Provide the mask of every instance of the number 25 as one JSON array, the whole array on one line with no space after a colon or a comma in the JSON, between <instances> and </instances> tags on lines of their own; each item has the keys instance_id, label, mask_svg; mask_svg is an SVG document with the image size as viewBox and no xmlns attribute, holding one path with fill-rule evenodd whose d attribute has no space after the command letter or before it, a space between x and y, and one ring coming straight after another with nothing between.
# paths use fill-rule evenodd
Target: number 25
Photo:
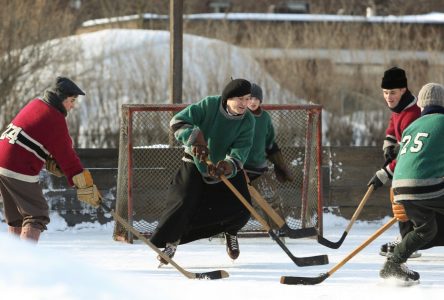
<instances>
[{"instance_id":1,"label":"number 25","mask_svg":"<svg viewBox=\"0 0 444 300\"><path fill-rule=\"evenodd\" d=\"M419 140L422 138L426 138L430 135L427 133L423 133L419 132L421 133L417 133L413 141L414 145L409 148L410 152L415 153L419 152L422 149L423 145L423 141ZM401 155L406 153L407 151L408 146L412 138L412 136L411 135L407 135L402 139L403 147L400 153Z\"/></svg>"}]
</instances>

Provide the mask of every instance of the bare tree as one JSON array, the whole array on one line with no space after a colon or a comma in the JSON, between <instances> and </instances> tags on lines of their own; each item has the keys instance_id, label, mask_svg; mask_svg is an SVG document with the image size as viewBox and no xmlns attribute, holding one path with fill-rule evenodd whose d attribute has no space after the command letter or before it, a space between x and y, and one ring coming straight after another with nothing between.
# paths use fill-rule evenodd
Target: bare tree
<instances>
[{"instance_id":1,"label":"bare tree","mask_svg":"<svg viewBox=\"0 0 444 300\"><path fill-rule=\"evenodd\" d=\"M18 95L27 95L31 97L36 95L29 95L28 91L35 90L35 85L40 82L33 82L30 75L48 64L60 58L54 55L62 55L64 54L52 51L59 46L55 43L44 43L44 42L73 32L73 15L69 6L63 1L54 1L0 0L0 41L0 91L0 106L2 113L0 117L0 128L4 127L9 120L23 104L24 99L18 99Z\"/></svg>"}]
</instances>

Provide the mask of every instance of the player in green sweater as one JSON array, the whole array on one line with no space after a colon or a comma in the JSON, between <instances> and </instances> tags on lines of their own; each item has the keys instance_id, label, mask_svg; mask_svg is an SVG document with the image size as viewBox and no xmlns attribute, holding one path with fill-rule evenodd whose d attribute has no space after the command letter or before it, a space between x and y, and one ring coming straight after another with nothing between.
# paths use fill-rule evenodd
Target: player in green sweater
<instances>
[{"instance_id":1,"label":"player in green sweater","mask_svg":"<svg viewBox=\"0 0 444 300\"><path fill-rule=\"evenodd\" d=\"M242 170L252 145L255 121L253 115L247 110L247 104L250 98L251 86L249 81L242 79L235 79L228 83L224 89L221 96L209 96L197 103L190 105L175 115L170 122L170 126L177 140L183 144L185 151L181 166L173 179L168 192L165 212L162 216L151 240L157 247L164 247L164 253L173 258L177 245L223 233L226 239L228 255L233 259L237 258L240 252L236 233L249 221L250 214L240 201L219 178L223 173L247 200L251 202L245 177ZM209 167L206 163L207 158L213 162ZM167 263L162 258L158 257L162 264Z\"/></svg>"},{"instance_id":2,"label":"player in green sweater","mask_svg":"<svg viewBox=\"0 0 444 300\"><path fill-rule=\"evenodd\" d=\"M397 165L394 172L392 185L394 196L392 207L395 217L400 221L411 221L414 225L413 230L407 233L399 244L395 246L393 255L389 256L380 273L381 278L396 278L406 282L419 282L419 273L411 270L404 264L412 253L420 249L425 249L443 244L442 226L444 217L444 153L443 149L444 133L444 86L436 83L429 83L422 87L418 96L418 105L421 109L421 116L407 127L402 134L400 149L397 159Z\"/></svg>"},{"instance_id":3,"label":"player in green sweater","mask_svg":"<svg viewBox=\"0 0 444 300\"><path fill-rule=\"evenodd\" d=\"M258 85L252 82L251 93L251 98L248 104L248 108L253 114L255 118L255 130L253 144L247 160L245 164L245 170L252 184L264 197L271 206L279 215L285 219L284 208L281 197L276 192L276 182L273 180L268 172L268 163L267 158L274 164L274 168L276 179L280 182L293 181L294 179L286 165L281 152L275 141L275 132L270 114L261 107L263 99L263 93L262 88ZM253 205L261 214L271 228L275 228L275 225L261 209L258 205Z\"/></svg>"}]
</instances>

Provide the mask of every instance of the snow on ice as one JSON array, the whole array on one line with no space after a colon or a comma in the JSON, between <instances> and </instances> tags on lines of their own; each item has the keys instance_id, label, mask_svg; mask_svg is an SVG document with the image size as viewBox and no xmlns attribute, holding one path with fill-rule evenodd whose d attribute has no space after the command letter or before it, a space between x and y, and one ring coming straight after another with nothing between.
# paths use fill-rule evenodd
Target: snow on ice
<instances>
[{"instance_id":1,"label":"snow on ice","mask_svg":"<svg viewBox=\"0 0 444 300\"><path fill-rule=\"evenodd\" d=\"M202 240L180 246L174 260L185 269L192 272L204 272L220 269L226 270L231 276L226 279L210 281L188 279L169 266L159 269L155 253L146 245L138 241L133 244L118 243L112 239L113 222L103 225L88 223L80 224L74 227L68 227L62 218L53 212L48 230L43 234L38 246L19 241L6 234L7 226L0 222L0 291L3 299L109 299L210 299L214 300L239 299L291 299L296 297L300 299L437 299L444 291L444 254L441 247L422 251L422 257L408 261L409 267L421 273L421 284L405 287L382 281L377 275L385 259L378 254L380 245L395 238L398 232L395 225L323 282L314 286L289 286L278 283L281 275L314 277L329 270L364 241L390 218L371 222L356 222L341 247L336 250L323 247L313 239L285 240L287 246L295 256L300 257L324 254L329 254L330 264L322 266L298 267L288 257L270 238L240 238L241 255L237 261L231 261L226 254L222 239ZM349 221L327 212L324 222L324 233L327 240L338 241Z\"/></svg>"}]
</instances>

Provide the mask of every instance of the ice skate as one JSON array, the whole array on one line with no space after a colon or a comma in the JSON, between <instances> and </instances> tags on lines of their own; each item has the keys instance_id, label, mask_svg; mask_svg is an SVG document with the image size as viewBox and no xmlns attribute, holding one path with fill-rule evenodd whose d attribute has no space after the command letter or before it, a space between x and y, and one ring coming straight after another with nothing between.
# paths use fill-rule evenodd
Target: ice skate
<instances>
[{"instance_id":1,"label":"ice skate","mask_svg":"<svg viewBox=\"0 0 444 300\"><path fill-rule=\"evenodd\" d=\"M167 243L166 246L162 252L168 256L169 258L173 258L177 249L177 243ZM160 263L157 268L161 268L163 265L167 265L169 263L164 258L159 255L157 257Z\"/></svg>"},{"instance_id":2,"label":"ice skate","mask_svg":"<svg viewBox=\"0 0 444 300\"><path fill-rule=\"evenodd\" d=\"M420 277L419 273L409 269L405 263L398 263L388 260L387 260L384 265L379 274L382 279L388 279L393 278L402 281L402 283L406 284L419 283L419 279Z\"/></svg>"},{"instance_id":3,"label":"ice skate","mask_svg":"<svg viewBox=\"0 0 444 300\"><path fill-rule=\"evenodd\" d=\"M388 257L392 255L393 255L394 250L395 246L399 244L401 242L401 238L399 237L398 237L393 241L389 242L382 245L381 246L379 254L382 256L386 256ZM411 254L409 258L416 258L421 257L421 253L420 253L417 251L415 251L415 252Z\"/></svg>"},{"instance_id":4,"label":"ice skate","mask_svg":"<svg viewBox=\"0 0 444 300\"><path fill-rule=\"evenodd\" d=\"M227 233L224 233L225 238L226 242L226 247L227 253L230 258L234 260L238 258L240 254L238 240L236 235L232 235Z\"/></svg>"}]
</instances>

